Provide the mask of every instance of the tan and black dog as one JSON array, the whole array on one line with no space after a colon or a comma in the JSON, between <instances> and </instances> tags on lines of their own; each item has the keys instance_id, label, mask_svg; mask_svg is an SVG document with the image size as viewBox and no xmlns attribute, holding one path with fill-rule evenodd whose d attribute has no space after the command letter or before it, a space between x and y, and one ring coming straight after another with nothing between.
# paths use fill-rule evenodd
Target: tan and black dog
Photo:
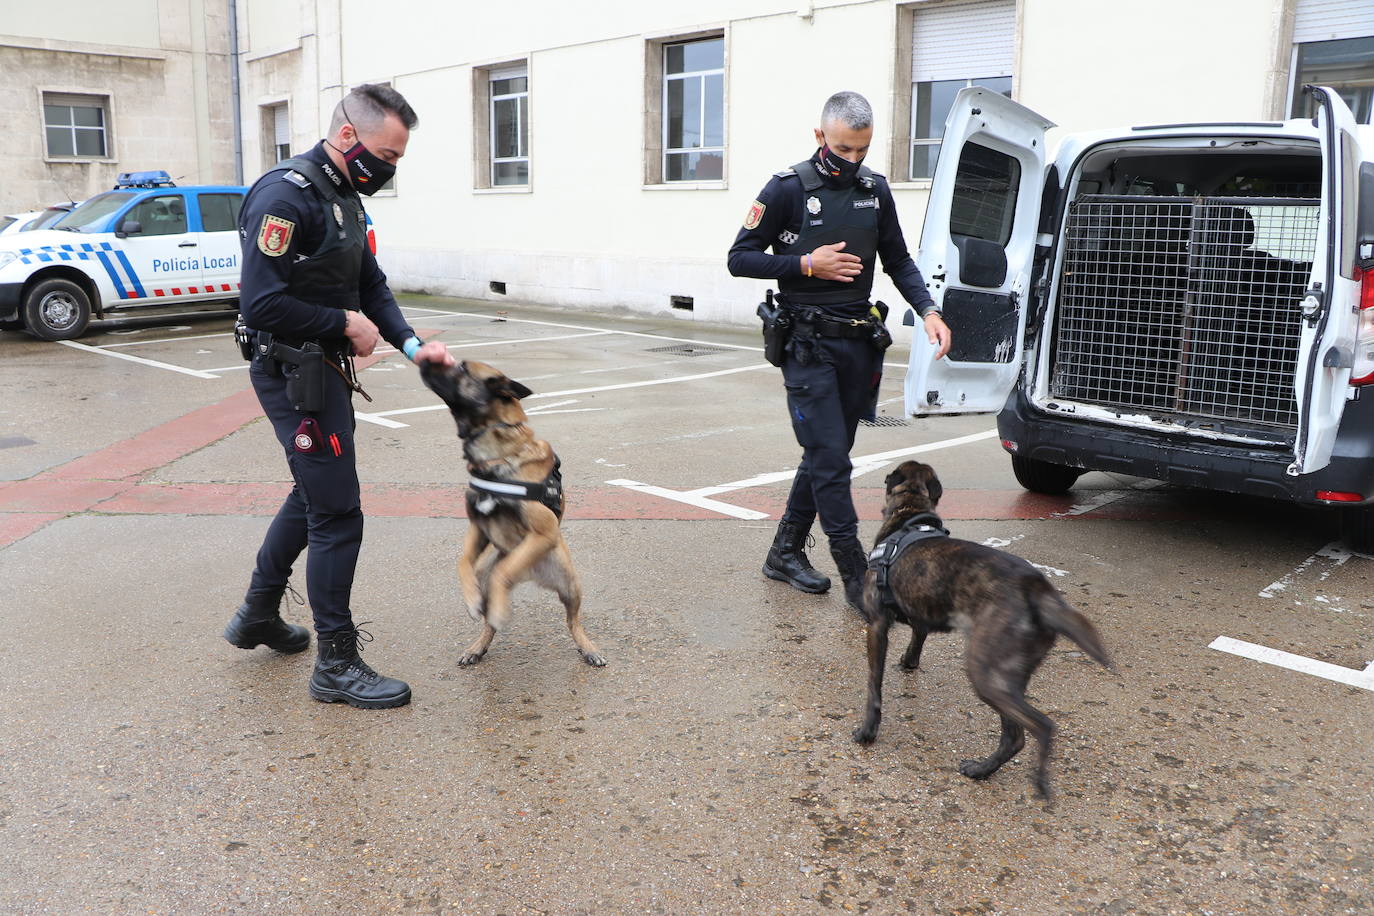
<instances>
[{"instance_id":1,"label":"tan and black dog","mask_svg":"<svg viewBox=\"0 0 1374 916\"><path fill-rule=\"evenodd\" d=\"M1026 729L1038 740L1041 755L1032 781L1042 798L1049 798L1048 764L1055 727L1049 718L1026 702L1025 686L1059 635L1065 635L1109 670L1113 665L1096 629L1087 618L1071 607L1041 572L1021 558L977 543L946 537L934 511L943 490L931 466L908 460L887 476L883 523L875 542L877 549L893 542L888 539L924 524L926 537L916 541L886 566L886 589L879 586L883 563L876 549L865 581L864 610L869 622L867 649L869 672L866 714L853 739L867 745L875 740L881 717L881 690L888 645L888 630L894 621L912 626L912 639L899 664L906 670L916 670L927 634L960 628L966 639L965 668L976 695L1001 716L1001 738L996 750L986 758L961 761L960 773L974 779L987 779L1024 747Z\"/></svg>"},{"instance_id":2,"label":"tan and black dog","mask_svg":"<svg viewBox=\"0 0 1374 916\"><path fill-rule=\"evenodd\" d=\"M447 369L429 361L421 366L422 379L448 406L457 424L470 477L467 505L469 524L457 571L470 615L483 623L482 633L459 659L460 666L480 662L496 633L510 621L510 593L516 585L528 579L556 593L565 607L567 627L585 662L596 667L607 663L585 632L580 619L581 586L560 526L565 504L557 458L548 443L535 437L519 400L532 392L490 365L468 360Z\"/></svg>"}]
</instances>

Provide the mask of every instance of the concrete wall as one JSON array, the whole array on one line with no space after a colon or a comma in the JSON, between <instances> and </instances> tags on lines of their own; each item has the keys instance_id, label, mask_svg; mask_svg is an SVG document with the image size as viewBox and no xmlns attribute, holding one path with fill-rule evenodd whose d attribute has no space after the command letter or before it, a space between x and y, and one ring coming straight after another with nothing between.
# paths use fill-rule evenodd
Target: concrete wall
<instances>
[{"instance_id":1,"label":"concrete wall","mask_svg":"<svg viewBox=\"0 0 1374 916\"><path fill-rule=\"evenodd\" d=\"M72 197L82 199L111 187L118 172L160 168L184 178L183 183L216 183L234 180L233 132L234 118L230 95L228 0L122 0L117 4L95 0L68 0L62 3L7 3L0 24L0 77L6 90L0 97L0 198L0 213L22 211ZM102 159L66 160L45 157L42 99L44 91L109 96L108 156Z\"/></svg>"},{"instance_id":2,"label":"concrete wall","mask_svg":"<svg viewBox=\"0 0 1374 916\"><path fill-rule=\"evenodd\" d=\"M246 138L261 133L257 105L289 97L297 149L317 140L341 88L363 81L388 80L410 100L422 119L398 174L398 194L371 200L382 260L396 287L500 300L488 283L505 282L507 298L561 305L628 309L715 321L753 322L753 308L769 282L731 279L725 269L725 253L753 197L774 170L809 156L820 104L841 87L867 94L879 117L870 165L893 176L900 215L912 249L917 245L927 195L924 183L903 181L906 145L890 135L909 103L910 12L926 4L880 0L699 0L680 2L512 0L488 5L417 0L379 8L362 0L243 0ZM1292 0L1153 0L1146 15L1134 5L1087 0L1018 0L1016 98L1070 129L1159 121L1269 119L1281 112ZM726 34L726 171L724 181L694 187L645 185L645 109L659 89L659 73L646 73L646 42L715 29ZM482 189L474 179L473 67L521 59L529 61L531 183L527 189ZM694 312L670 311L672 295L694 296ZM901 299L882 276L874 293L895 306ZM299 2L298 29L291 29L284 12Z\"/></svg>"}]
</instances>

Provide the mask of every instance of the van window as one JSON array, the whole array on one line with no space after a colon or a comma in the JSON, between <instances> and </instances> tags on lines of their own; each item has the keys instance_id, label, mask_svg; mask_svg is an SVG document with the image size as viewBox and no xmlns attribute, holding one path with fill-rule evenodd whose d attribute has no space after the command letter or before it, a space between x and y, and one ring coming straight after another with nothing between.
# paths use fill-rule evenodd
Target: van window
<instances>
[{"instance_id":1,"label":"van window","mask_svg":"<svg viewBox=\"0 0 1374 916\"><path fill-rule=\"evenodd\" d=\"M969 236L1005 245L1010 238L1019 187L1021 167L1017 158L973 142L967 142L962 149L954 184L950 228L951 234Z\"/></svg>"},{"instance_id":2,"label":"van window","mask_svg":"<svg viewBox=\"0 0 1374 916\"><path fill-rule=\"evenodd\" d=\"M198 199L201 212L203 231L209 232L234 231L238 229L238 220L243 200L242 195L236 194L216 193L218 194L199 194Z\"/></svg>"},{"instance_id":3,"label":"van window","mask_svg":"<svg viewBox=\"0 0 1374 916\"><path fill-rule=\"evenodd\" d=\"M140 202L125 216L124 221L138 221L141 225L141 236L153 236L186 233L187 223L184 200L180 194L153 197Z\"/></svg>"}]
</instances>

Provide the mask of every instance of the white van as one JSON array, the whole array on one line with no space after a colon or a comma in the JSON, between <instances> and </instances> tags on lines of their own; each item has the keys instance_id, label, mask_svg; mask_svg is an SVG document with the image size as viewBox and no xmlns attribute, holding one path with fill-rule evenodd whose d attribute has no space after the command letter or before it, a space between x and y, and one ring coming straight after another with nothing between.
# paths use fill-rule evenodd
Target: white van
<instances>
[{"instance_id":1,"label":"white van","mask_svg":"<svg viewBox=\"0 0 1374 916\"><path fill-rule=\"evenodd\" d=\"M1359 125L1334 90L1310 86L1318 110L1315 120L1155 125L1068 135L1050 158L1044 136L1054 123L993 91L974 86L959 93L947 122L924 225L918 264L953 333L953 350L935 363L922 335L916 335L905 385L906 409L912 415L998 411L999 434L1021 485L1038 492L1063 493L1087 470L1111 471L1191 486L1340 508L1345 541L1358 552L1374 550L1374 127Z\"/></svg>"}]
</instances>

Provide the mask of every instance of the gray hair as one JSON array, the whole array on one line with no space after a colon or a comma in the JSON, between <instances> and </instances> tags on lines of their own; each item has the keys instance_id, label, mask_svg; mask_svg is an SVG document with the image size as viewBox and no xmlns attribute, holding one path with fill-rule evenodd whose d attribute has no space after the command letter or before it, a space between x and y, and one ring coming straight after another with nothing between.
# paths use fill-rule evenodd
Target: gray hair
<instances>
[{"instance_id":1,"label":"gray hair","mask_svg":"<svg viewBox=\"0 0 1374 916\"><path fill-rule=\"evenodd\" d=\"M834 94L826 102L822 110L821 121L822 126L831 122L838 122L853 130L862 130L873 126L873 111L868 101L858 93L850 91L842 91Z\"/></svg>"},{"instance_id":2,"label":"gray hair","mask_svg":"<svg viewBox=\"0 0 1374 916\"><path fill-rule=\"evenodd\" d=\"M334 135L344 123L351 123L355 128L370 132L380 127L387 114L394 114L408 130L413 130L418 123L418 116L400 93L388 86L377 84L361 84L351 90L347 96L336 105L332 116L329 134Z\"/></svg>"}]
</instances>

